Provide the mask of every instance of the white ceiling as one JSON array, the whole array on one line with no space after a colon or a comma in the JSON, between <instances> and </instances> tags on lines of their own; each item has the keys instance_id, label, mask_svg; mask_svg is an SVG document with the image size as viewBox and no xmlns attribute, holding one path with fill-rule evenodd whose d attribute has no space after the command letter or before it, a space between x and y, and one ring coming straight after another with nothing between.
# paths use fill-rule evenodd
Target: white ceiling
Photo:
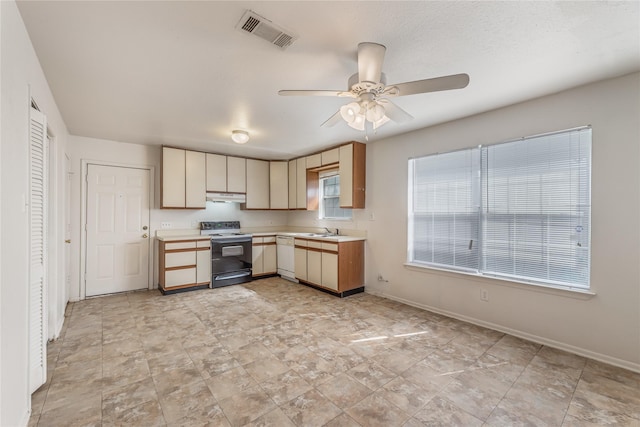
<instances>
[{"instance_id":1,"label":"white ceiling","mask_svg":"<svg viewBox=\"0 0 640 427\"><path fill-rule=\"evenodd\" d=\"M386 1L380 2L162 1L105 2L85 1L18 1L18 5L56 101L71 134L142 144L167 144L201 150L273 159L289 158L350 140L364 141L364 135L342 123L327 129L319 125L350 99L323 97L278 97L278 89L322 89L347 90L347 78L357 71L356 54L358 42L371 41L388 46L383 69L390 84L464 72L470 75L470 84L466 89L394 98L396 103L416 118L409 123L389 123L368 137L370 141L508 105L598 80L640 70L640 2L512 2ZM299 36L292 46L284 50L234 28L248 8ZM248 129L252 139L243 147L230 142L231 129Z\"/></svg>"}]
</instances>

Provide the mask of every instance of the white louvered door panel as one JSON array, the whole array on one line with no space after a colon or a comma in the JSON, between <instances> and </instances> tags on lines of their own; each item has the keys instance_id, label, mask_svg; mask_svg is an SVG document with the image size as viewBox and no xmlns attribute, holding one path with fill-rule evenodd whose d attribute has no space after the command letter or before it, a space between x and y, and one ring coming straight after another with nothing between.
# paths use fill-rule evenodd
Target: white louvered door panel
<instances>
[{"instance_id":1,"label":"white louvered door panel","mask_svg":"<svg viewBox=\"0 0 640 427\"><path fill-rule=\"evenodd\" d=\"M47 188L46 157L47 153L46 118L43 114L32 108L30 116L30 181L29 210L30 232L30 272L29 279L30 287L29 291L30 299L29 361L30 367L29 378L31 394L46 382L46 346L45 303L46 257L46 216Z\"/></svg>"}]
</instances>

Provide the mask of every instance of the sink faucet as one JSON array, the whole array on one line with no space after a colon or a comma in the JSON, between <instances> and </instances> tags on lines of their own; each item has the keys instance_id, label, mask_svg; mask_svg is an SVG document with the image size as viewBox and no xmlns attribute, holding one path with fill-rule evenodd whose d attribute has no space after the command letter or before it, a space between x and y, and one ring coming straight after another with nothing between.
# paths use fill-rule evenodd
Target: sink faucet
<instances>
[{"instance_id":1,"label":"sink faucet","mask_svg":"<svg viewBox=\"0 0 640 427\"><path fill-rule=\"evenodd\" d=\"M324 227L324 229L329 233L327 234L334 235L339 235L339 229L337 228L335 229L335 233L332 232L328 227Z\"/></svg>"}]
</instances>

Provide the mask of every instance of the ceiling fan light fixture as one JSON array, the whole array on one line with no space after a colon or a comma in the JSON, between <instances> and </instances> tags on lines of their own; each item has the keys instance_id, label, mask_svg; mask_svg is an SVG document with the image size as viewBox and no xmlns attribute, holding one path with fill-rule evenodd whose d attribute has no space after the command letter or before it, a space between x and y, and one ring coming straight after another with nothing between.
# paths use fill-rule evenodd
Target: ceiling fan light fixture
<instances>
[{"instance_id":1,"label":"ceiling fan light fixture","mask_svg":"<svg viewBox=\"0 0 640 427\"><path fill-rule=\"evenodd\" d=\"M391 120L385 115L383 115L380 119L373 122L373 129L375 130L383 125L389 121Z\"/></svg>"},{"instance_id":2,"label":"ceiling fan light fixture","mask_svg":"<svg viewBox=\"0 0 640 427\"><path fill-rule=\"evenodd\" d=\"M340 108L340 113L343 119L348 123L353 123L356 119L360 113L361 107L357 102L352 102L345 105Z\"/></svg>"},{"instance_id":3,"label":"ceiling fan light fixture","mask_svg":"<svg viewBox=\"0 0 640 427\"><path fill-rule=\"evenodd\" d=\"M352 122L347 122L348 125L353 128L360 131L364 131L365 129L365 116L361 114L356 114L354 120L350 121Z\"/></svg>"},{"instance_id":4,"label":"ceiling fan light fixture","mask_svg":"<svg viewBox=\"0 0 640 427\"><path fill-rule=\"evenodd\" d=\"M367 106L366 112L365 116L366 116L367 121L374 123L379 121L385 117L386 112L384 107L375 101L371 101Z\"/></svg>"},{"instance_id":5,"label":"ceiling fan light fixture","mask_svg":"<svg viewBox=\"0 0 640 427\"><path fill-rule=\"evenodd\" d=\"M231 138L235 143L240 144L244 144L248 142L249 138L249 134L247 131L241 130L233 130L231 136Z\"/></svg>"}]
</instances>

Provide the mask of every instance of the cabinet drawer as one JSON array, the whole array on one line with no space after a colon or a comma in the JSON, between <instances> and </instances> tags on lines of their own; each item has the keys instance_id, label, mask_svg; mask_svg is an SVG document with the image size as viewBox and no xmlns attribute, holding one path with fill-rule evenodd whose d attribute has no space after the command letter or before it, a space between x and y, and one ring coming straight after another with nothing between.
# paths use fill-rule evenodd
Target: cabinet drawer
<instances>
[{"instance_id":1,"label":"cabinet drawer","mask_svg":"<svg viewBox=\"0 0 640 427\"><path fill-rule=\"evenodd\" d=\"M315 248L320 249L322 248L322 242L310 240L309 242L308 240L308 244L307 246L311 248Z\"/></svg>"},{"instance_id":2,"label":"cabinet drawer","mask_svg":"<svg viewBox=\"0 0 640 427\"><path fill-rule=\"evenodd\" d=\"M322 249L325 250L336 252L338 251L338 244L336 243L322 243Z\"/></svg>"},{"instance_id":3,"label":"cabinet drawer","mask_svg":"<svg viewBox=\"0 0 640 427\"><path fill-rule=\"evenodd\" d=\"M294 245L296 246L307 247L308 243L308 241L304 239L294 239Z\"/></svg>"},{"instance_id":4,"label":"cabinet drawer","mask_svg":"<svg viewBox=\"0 0 640 427\"><path fill-rule=\"evenodd\" d=\"M263 242L266 243L275 243L276 241L276 236L265 236L267 237L263 237Z\"/></svg>"},{"instance_id":5,"label":"cabinet drawer","mask_svg":"<svg viewBox=\"0 0 640 427\"><path fill-rule=\"evenodd\" d=\"M165 268L171 268L175 267L195 265L196 263L196 251L186 251L188 252L183 252L165 253Z\"/></svg>"},{"instance_id":6,"label":"cabinet drawer","mask_svg":"<svg viewBox=\"0 0 640 427\"><path fill-rule=\"evenodd\" d=\"M210 245L211 241L209 240L200 240L202 241L197 241L197 247L200 248L210 248Z\"/></svg>"},{"instance_id":7,"label":"cabinet drawer","mask_svg":"<svg viewBox=\"0 0 640 427\"><path fill-rule=\"evenodd\" d=\"M179 249L187 249L196 248L196 241L187 241L185 242L169 242L165 243L165 249L166 251Z\"/></svg>"},{"instance_id":8,"label":"cabinet drawer","mask_svg":"<svg viewBox=\"0 0 640 427\"><path fill-rule=\"evenodd\" d=\"M193 268L165 271L165 288L189 284L196 284L196 269L194 266Z\"/></svg>"},{"instance_id":9,"label":"cabinet drawer","mask_svg":"<svg viewBox=\"0 0 640 427\"><path fill-rule=\"evenodd\" d=\"M262 244L263 242L263 237L253 237L252 240L252 244L254 245L258 244Z\"/></svg>"}]
</instances>

